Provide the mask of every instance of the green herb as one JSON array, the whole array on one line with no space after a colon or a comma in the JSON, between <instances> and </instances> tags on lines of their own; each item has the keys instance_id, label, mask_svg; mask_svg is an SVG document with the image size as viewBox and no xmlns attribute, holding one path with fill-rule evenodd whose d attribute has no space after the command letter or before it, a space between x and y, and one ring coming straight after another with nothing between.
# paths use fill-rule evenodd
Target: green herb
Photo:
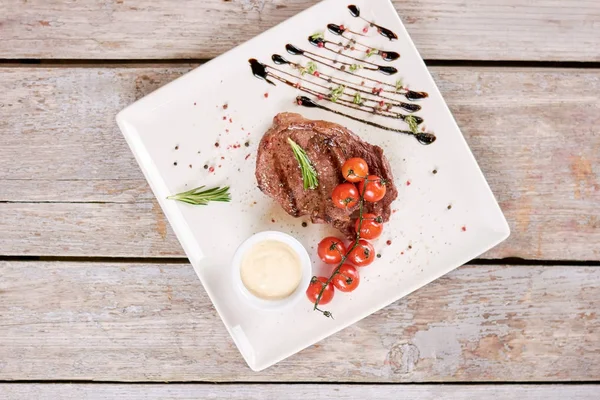
<instances>
[{"instance_id":1,"label":"green herb","mask_svg":"<svg viewBox=\"0 0 600 400\"><path fill-rule=\"evenodd\" d=\"M313 40L321 39L324 39L324 33L322 32L317 32L310 36Z\"/></svg>"},{"instance_id":2,"label":"green herb","mask_svg":"<svg viewBox=\"0 0 600 400\"><path fill-rule=\"evenodd\" d=\"M415 120L414 116L406 116L404 119L404 121L408 124L409 128L413 134L419 133L418 132L418 125L416 119Z\"/></svg>"},{"instance_id":3,"label":"green herb","mask_svg":"<svg viewBox=\"0 0 600 400\"><path fill-rule=\"evenodd\" d=\"M317 64L312 61L307 63L306 67L301 67L300 69L301 75L304 75L305 73L312 74L316 71L317 71Z\"/></svg>"},{"instance_id":4,"label":"green herb","mask_svg":"<svg viewBox=\"0 0 600 400\"><path fill-rule=\"evenodd\" d=\"M402 90L404 85L403 86L403 82L402 78L401 78L397 80L395 85L396 89L396 91L398 91Z\"/></svg>"},{"instance_id":5,"label":"green herb","mask_svg":"<svg viewBox=\"0 0 600 400\"><path fill-rule=\"evenodd\" d=\"M301 147L290 138L288 136L288 141L292 149L294 155L299 164L302 173L304 190L311 189L316 189L318 186L318 180L317 173L306 153Z\"/></svg>"},{"instance_id":6,"label":"green herb","mask_svg":"<svg viewBox=\"0 0 600 400\"><path fill-rule=\"evenodd\" d=\"M229 186L221 188L219 187L203 190L205 186L201 186L191 190L167 197L167 199L175 200L194 205L207 205L210 201L227 202L231 202L231 196L229 192Z\"/></svg>"},{"instance_id":7,"label":"green herb","mask_svg":"<svg viewBox=\"0 0 600 400\"><path fill-rule=\"evenodd\" d=\"M345 86L343 85L341 85L336 88L332 89L330 94L329 97L332 102L337 102L337 101L342 94L343 94L345 90Z\"/></svg>"},{"instance_id":8,"label":"green herb","mask_svg":"<svg viewBox=\"0 0 600 400\"><path fill-rule=\"evenodd\" d=\"M357 64L353 64L349 67L349 71L354 72L358 70L363 68L363 65Z\"/></svg>"},{"instance_id":9,"label":"green herb","mask_svg":"<svg viewBox=\"0 0 600 400\"><path fill-rule=\"evenodd\" d=\"M378 50L376 49L369 49L367 53L367 57L370 57L376 54L378 54Z\"/></svg>"},{"instance_id":10,"label":"green herb","mask_svg":"<svg viewBox=\"0 0 600 400\"><path fill-rule=\"evenodd\" d=\"M356 104L361 105L363 102L361 97L360 92L356 92L354 95L353 103Z\"/></svg>"}]
</instances>

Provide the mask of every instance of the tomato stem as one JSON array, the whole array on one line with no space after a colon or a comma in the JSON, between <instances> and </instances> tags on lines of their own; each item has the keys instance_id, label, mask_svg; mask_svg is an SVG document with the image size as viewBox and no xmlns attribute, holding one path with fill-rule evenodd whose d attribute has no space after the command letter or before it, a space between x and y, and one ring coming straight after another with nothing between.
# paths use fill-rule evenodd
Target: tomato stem
<instances>
[{"instance_id":1,"label":"tomato stem","mask_svg":"<svg viewBox=\"0 0 600 400\"><path fill-rule=\"evenodd\" d=\"M326 287L330 284L334 277L338 274L340 269L350 254L359 244L360 236L360 232L362 225L364 221L363 217L364 199L364 194L367 190L363 190L363 193L360 193L359 204L359 222L358 231L355 240L353 244L342 257L339 263L330 276L327 281L323 284L321 289L314 304L313 310L321 312L325 317L329 317L333 319L333 315L328 311L319 309L318 306ZM365 179L365 183L369 181L368 179Z\"/></svg>"}]
</instances>

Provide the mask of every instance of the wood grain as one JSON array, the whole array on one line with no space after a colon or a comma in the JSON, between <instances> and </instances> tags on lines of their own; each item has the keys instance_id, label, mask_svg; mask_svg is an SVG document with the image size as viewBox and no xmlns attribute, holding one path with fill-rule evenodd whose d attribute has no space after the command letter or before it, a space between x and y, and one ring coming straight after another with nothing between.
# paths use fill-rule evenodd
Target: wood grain
<instances>
[{"instance_id":1,"label":"wood grain","mask_svg":"<svg viewBox=\"0 0 600 400\"><path fill-rule=\"evenodd\" d=\"M315 4L318 0L181 0L176 2L165 0L82 0L75 2L49 2L45 0L3 0L0 21L0 58L103 59L202 59L214 57ZM563 2L552 0L525 2L518 0L489 0L465 3L461 0L393 0L394 4L420 52L427 59L488 60L519 60L600 61L600 42L597 31L600 23L600 3L594 0Z\"/></svg>"},{"instance_id":2,"label":"wood grain","mask_svg":"<svg viewBox=\"0 0 600 400\"><path fill-rule=\"evenodd\" d=\"M352 400L356 399L411 400L415 399L424 400L488 400L516 398L523 400L595 400L600 389L600 385L507 385L503 386L493 385L401 385L330 385L308 384L291 385L259 384L242 385L206 384L195 385L167 384L158 385L96 384L0 384L0 392L4 394L6 400L34 399L93 400L116 399L170 400L191 399L203 399L260 400L264 399L293 400L304 398Z\"/></svg>"},{"instance_id":3,"label":"wood grain","mask_svg":"<svg viewBox=\"0 0 600 400\"><path fill-rule=\"evenodd\" d=\"M168 257L185 255L158 207L114 120L114 115L128 104L188 71L191 67L112 68L0 68L0 87L5 88L0 107L0 255L27 255ZM600 197L600 71L572 69L464 68L435 67L432 72L503 209L511 226L512 235L508 241L483 256L488 258L519 257L532 259L600 260L600 247L591 244L600 243L600 219L598 212Z\"/></svg>"},{"instance_id":4,"label":"wood grain","mask_svg":"<svg viewBox=\"0 0 600 400\"><path fill-rule=\"evenodd\" d=\"M244 363L190 266L185 264L166 264L42 262L5 262L0 262L0 380L15 380L193 381L214 382L226 381L401 382L442 381L576 381L597 380L600 376L600 318L600 269L593 267L561 266L469 266L461 268L352 326L260 373L254 373Z\"/></svg>"}]
</instances>

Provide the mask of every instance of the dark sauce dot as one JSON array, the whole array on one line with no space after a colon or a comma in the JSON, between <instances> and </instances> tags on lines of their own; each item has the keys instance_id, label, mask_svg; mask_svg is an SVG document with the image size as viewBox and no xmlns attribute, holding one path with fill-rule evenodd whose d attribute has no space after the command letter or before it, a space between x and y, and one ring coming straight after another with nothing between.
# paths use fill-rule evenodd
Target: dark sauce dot
<instances>
[{"instance_id":1,"label":"dark sauce dot","mask_svg":"<svg viewBox=\"0 0 600 400\"><path fill-rule=\"evenodd\" d=\"M216 146L214 147L219 147L219 143L217 142L216 141L214 145Z\"/></svg>"},{"instance_id":2,"label":"dark sauce dot","mask_svg":"<svg viewBox=\"0 0 600 400\"><path fill-rule=\"evenodd\" d=\"M203 167L204 169L208 169L208 165L205 164Z\"/></svg>"},{"instance_id":3,"label":"dark sauce dot","mask_svg":"<svg viewBox=\"0 0 600 400\"><path fill-rule=\"evenodd\" d=\"M386 243L388 246L392 244L392 241L391 240L387 240Z\"/></svg>"},{"instance_id":4,"label":"dark sauce dot","mask_svg":"<svg viewBox=\"0 0 600 400\"><path fill-rule=\"evenodd\" d=\"M189 168L192 168L192 164L189 164Z\"/></svg>"},{"instance_id":5,"label":"dark sauce dot","mask_svg":"<svg viewBox=\"0 0 600 400\"><path fill-rule=\"evenodd\" d=\"M225 111L228 107L228 104L226 103L225 104L224 103L222 107Z\"/></svg>"},{"instance_id":6,"label":"dark sauce dot","mask_svg":"<svg viewBox=\"0 0 600 400\"><path fill-rule=\"evenodd\" d=\"M377 253L376 257L379 258L381 258L381 254L379 253Z\"/></svg>"},{"instance_id":7,"label":"dark sauce dot","mask_svg":"<svg viewBox=\"0 0 600 400\"><path fill-rule=\"evenodd\" d=\"M409 245L408 248L409 250L412 249L412 245Z\"/></svg>"},{"instance_id":8,"label":"dark sauce dot","mask_svg":"<svg viewBox=\"0 0 600 400\"><path fill-rule=\"evenodd\" d=\"M247 147L251 146L250 145L250 144L248 141L243 144Z\"/></svg>"},{"instance_id":9,"label":"dark sauce dot","mask_svg":"<svg viewBox=\"0 0 600 400\"><path fill-rule=\"evenodd\" d=\"M435 169L431 172L434 174L437 174L438 170L437 172L437 169Z\"/></svg>"},{"instance_id":10,"label":"dark sauce dot","mask_svg":"<svg viewBox=\"0 0 600 400\"><path fill-rule=\"evenodd\" d=\"M452 205L448 205L447 208L449 211L452 207Z\"/></svg>"},{"instance_id":11,"label":"dark sauce dot","mask_svg":"<svg viewBox=\"0 0 600 400\"><path fill-rule=\"evenodd\" d=\"M179 148L179 147L177 144L175 147L175 150L178 150Z\"/></svg>"},{"instance_id":12,"label":"dark sauce dot","mask_svg":"<svg viewBox=\"0 0 600 400\"><path fill-rule=\"evenodd\" d=\"M309 225L305 222L302 222L302 227L306 227Z\"/></svg>"},{"instance_id":13,"label":"dark sauce dot","mask_svg":"<svg viewBox=\"0 0 600 400\"><path fill-rule=\"evenodd\" d=\"M176 161L172 164L175 166L177 166L177 161Z\"/></svg>"}]
</instances>

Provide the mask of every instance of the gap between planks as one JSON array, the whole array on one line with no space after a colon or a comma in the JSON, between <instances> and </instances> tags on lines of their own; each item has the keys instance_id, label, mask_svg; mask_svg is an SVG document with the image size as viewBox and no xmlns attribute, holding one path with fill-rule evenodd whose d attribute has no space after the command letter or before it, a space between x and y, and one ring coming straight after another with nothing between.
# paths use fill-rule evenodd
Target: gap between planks
<instances>
[{"instance_id":1,"label":"gap between planks","mask_svg":"<svg viewBox=\"0 0 600 400\"><path fill-rule=\"evenodd\" d=\"M0 255L0 261L23 262L66 262L89 263L113 263L136 264L189 264L188 258L184 257L156 258L158 257L87 257L65 256L22 256ZM507 257L509 258L487 259L483 259L475 258L462 265L498 265L521 266L545 266L549 267L554 266L595 267L600 267L600 260L561 260L543 259L539 260L531 259L524 259L516 257Z\"/></svg>"},{"instance_id":2,"label":"gap between planks","mask_svg":"<svg viewBox=\"0 0 600 400\"><path fill-rule=\"evenodd\" d=\"M61 67L70 68L103 67L112 68L132 66L137 67L149 66L156 67L162 65L166 66L179 65L199 65L209 61L212 59L191 59L128 59L124 60L112 59L0 59L0 66L16 68L23 67ZM425 64L429 67L481 67L504 68L518 67L523 68L545 68L586 69L600 69L600 62L592 61L532 61L510 60L470 60L466 59L446 60L436 60L424 59Z\"/></svg>"}]
</instances>

